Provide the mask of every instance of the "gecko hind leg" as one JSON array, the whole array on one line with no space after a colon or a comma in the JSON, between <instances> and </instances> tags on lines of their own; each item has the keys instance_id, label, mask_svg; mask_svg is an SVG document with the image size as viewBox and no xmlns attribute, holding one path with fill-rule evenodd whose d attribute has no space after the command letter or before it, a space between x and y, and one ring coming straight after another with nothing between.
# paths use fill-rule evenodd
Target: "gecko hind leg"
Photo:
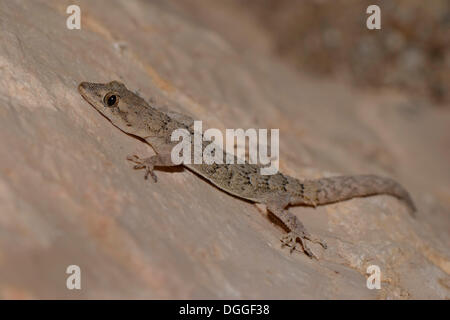
<instances>
[{"instance_id":1,"label":"gecko hind leg","mask_svg":"<svg viewBox=\"0 0 450 320\"><path fill-rule=\"evenodd\" d=\"M154 167L160 167L177 166L172 163L170 154L157 154L147 158L141 158L136 155L131 155L126 158L135 164L133 168L136 169L145 169L146 172L143 178L148 179L149 174L156 183L158 178L154 172Z\"/></svg>"},{"instance_id":2,"label":"gecko hind leg","mask_svg":"<svg viewBox=\"0 0 450 320\"><path fill-rule=\"evenodd\" d=\"M319 244L326 250L327 246L325 242L319 238L312 236L306 229L302 222L293 214L286 209L289 204L289 199L280 197L275 200L266 202L268 211L275 215L290 231L281 237L282 246L290 247L291 252L295 250L301 251L299 247L301 247L306 254L311 257L317 258L310 249L306 240Z\"/></svg>"}]
</instances>

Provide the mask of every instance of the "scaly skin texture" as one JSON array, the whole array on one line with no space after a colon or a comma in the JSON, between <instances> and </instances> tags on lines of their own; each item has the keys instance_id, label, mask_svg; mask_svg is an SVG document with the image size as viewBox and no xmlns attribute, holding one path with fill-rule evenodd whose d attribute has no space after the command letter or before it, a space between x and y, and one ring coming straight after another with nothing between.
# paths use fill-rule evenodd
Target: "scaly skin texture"
<instances>
[{"instance_id":1,"label":"scaly skin texture","mask_svg":"<svg viewBox=\"0 0 450 320\"><path fill-rule=\"evenodd\" d=\"M237 197L266 205L268 211L277 217L290 231L281 238L282 243L294 250L300 248L310 257L315 256L310 249L306 240L317 243L326 248L325 242L311 235L297 217L288 211L287 207L293 205L301 205L314 206L336 202L358 197L386 194L394 196L404 201L413 213L416 209L407 191L399 184L392 179L369 175L343 176L301 181L278 172L273 175L260 175L260 165L246 164L186 164L185 167L208 180L218 188ZM174 166L171 160L171 150L179 142L172 142L170 137L173 131L180 128L186 129L193 136L192 119L184 115L172 112L164 112L151 106L139 96L128 90L121 82L114 81L105 84L84 82L79 85L78 89L83 98L121 130L146 140L155 149L156 155L142 159L135 154L126 158L135 163L134 169L145 169L145 178L151 176L156 183L157 178L153 170L156 167ZM207 146L210 142L203 142L203 147Z\"/></svg>"}]
</instances>

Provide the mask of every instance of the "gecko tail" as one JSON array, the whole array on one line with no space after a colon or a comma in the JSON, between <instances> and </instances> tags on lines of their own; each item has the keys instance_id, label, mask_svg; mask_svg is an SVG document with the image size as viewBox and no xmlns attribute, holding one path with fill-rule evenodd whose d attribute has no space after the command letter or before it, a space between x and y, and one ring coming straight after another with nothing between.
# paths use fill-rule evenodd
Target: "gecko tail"
<instances>
[{"instance_id":1,"label":"gecko tail","mask_svg":"<svg viewBox=\"0 0 450 320\"><path fill-rule=\"evenodd\" d=\"M409 193L397 182L395 180L374 175L357 175L353 176L340 176L320 179L309 181L311 183L307 189L311 191L315 190L315 195L311 195L310 198L315 198L318 205L336 202L350 199L356 197L362 197L383 194L391 195L405 202L409 209L412 216L415 216L416 207ZM308 182L304 183L307 187Z\"/></svg>"}]
</instances>

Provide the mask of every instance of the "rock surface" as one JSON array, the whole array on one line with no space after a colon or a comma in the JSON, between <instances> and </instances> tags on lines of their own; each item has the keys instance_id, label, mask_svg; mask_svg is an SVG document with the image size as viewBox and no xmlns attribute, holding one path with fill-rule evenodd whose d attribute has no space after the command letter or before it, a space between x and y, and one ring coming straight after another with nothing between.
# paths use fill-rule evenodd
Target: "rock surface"
<instances>
[{"instance_id":1,"label":"rock surface","mask_svg":"<svg viewBox=\"0 0 450 320\"><path fill-rule=\"evenodd\" d=\"M264 33L241 13L204 9L192 14L193 7L161 1L81 1L82 30L68 30L66 8L72 1L0 1L0 298L270 298L274 299L331 298L371 299L450 298L450 115L447 108L431 108L394 91L361 91L339 82L319 80L297 73L270 54ZM402 203L388 196L357 199L317 208L296 207L291 209L313 233L325 239L330 247L325 251L314 245L319 262L281 248L279 239L283 231L269 220L261 209L223 193L189 172L158 172L158 184L143 180L143 172L134 171L124 158L129 154L152 155L151 147L117 130L81 98L75 88L80 81L106 82L115 79L122 81L156 103L202 120L210 128L280 128L280 170L299 178L313 178L338 174L374 173L394 177L410 191L419 209L416 219L411 218ZM82 290L66 289L66 268L70 265L81 266ZM378 265L382 273L381 290L367 290L366 270L369 265ZM236 41L227 40L232 33Z\"/></svg>"}]
</instances>

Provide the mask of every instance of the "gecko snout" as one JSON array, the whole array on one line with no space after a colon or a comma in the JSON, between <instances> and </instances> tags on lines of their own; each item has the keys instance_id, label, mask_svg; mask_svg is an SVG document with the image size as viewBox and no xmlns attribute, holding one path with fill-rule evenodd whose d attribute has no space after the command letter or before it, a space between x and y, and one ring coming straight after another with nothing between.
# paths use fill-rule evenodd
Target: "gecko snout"
<instances>
[{"instance_id":1,"label":"gecko snout","mask_svg":"<svg viewBox=\"0 0 450 320\"><path fill-rule=\"evenodd\" d=\"M101 100L100 98L103 98L104 85L95 83L85 82L81 82L78 86L78 91L88 102L93 103L94 101Z\"/></svg>"},{"instance_id":2,"label":"gecko snout","mask_svg":"<svg viewBox=\"0 0 450 320\"><path fill-rule=\"evenodd\" d=\"M88 83L86 82L81 82L78 86L78 90L80 93L87 88Z\"/></svg>"}]
</instances>

